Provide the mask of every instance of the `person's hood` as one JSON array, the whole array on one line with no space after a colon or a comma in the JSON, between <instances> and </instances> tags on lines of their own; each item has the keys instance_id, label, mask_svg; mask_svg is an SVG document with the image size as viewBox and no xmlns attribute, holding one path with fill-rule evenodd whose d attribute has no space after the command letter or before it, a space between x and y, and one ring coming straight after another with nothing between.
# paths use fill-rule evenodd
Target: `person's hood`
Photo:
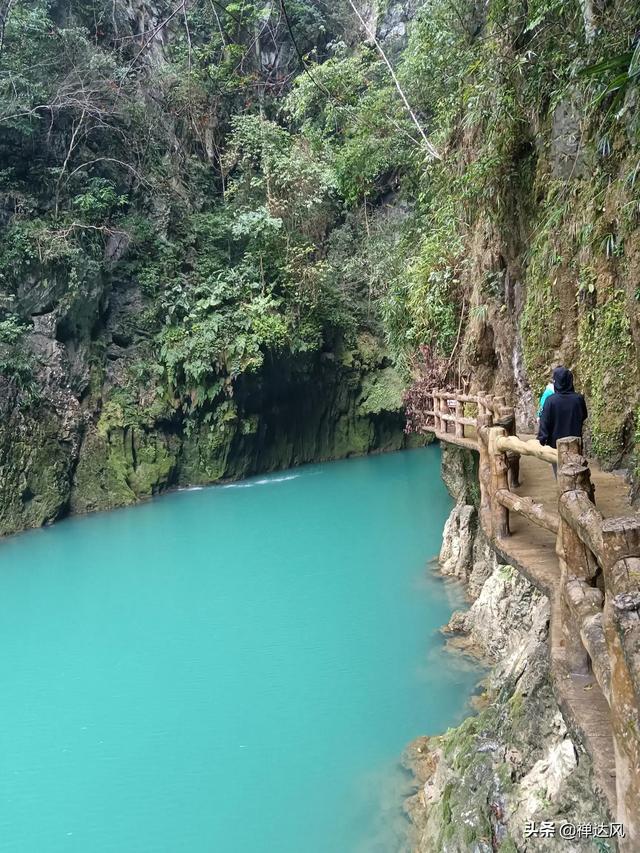
<instances>
[{"instance_id":1,"label":"person's hood","mask_svg":"<svg viewBox=\"0 0 640 853\"><path fill-rule=\"evenodd\" d=\"M558 367L553 372L553 381L555 393L566 393L574 390L573 381L573 375L569 369L562 367Z\"/></svg>"},{"instance_id":2,"label":"person's hood","mask_svg":"<svg viewBox=\"0 0 640 853\"><path fill-rule=\"evenodd\" d=\"M552 381L549 381L546 386L545 391L554 391L554 385Z\"/></svg>"}]
</instances>

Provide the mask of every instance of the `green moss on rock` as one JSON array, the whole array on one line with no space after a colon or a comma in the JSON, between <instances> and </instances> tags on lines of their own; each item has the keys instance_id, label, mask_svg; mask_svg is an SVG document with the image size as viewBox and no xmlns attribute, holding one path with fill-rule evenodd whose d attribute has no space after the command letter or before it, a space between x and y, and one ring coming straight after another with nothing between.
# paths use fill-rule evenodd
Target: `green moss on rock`
<instances>
[{"instance_id":1,"label":"green moss on rock","mask_svg":"<svg viewBox=\"0 0 640 853\"><path fill-rule=\"evenodd\" d=\"M635 362L630 323L623 290L607 295L600 305L582 315L579 328L580 357L578 366L580 378L589 395L590 405L589 423L594 452L607 463L615 463L619 460L624 444L624 433L627 417L627 407L619 404L628 398L630 389L635 388L638 381L638 366Z\"/></svg>"},{"instance_id":2,"label":"green moss on rock","mask_svg":"<svg viewBox=\"0 0 640 853\"><path fill-rule=\"evenodd\" d=\"M336 426L333 446L335 457L342 458L350 455L366 453L371 447L374 435L374 428L370 421L360 418L348 413L339 419Z\"/></svg>"},{"instance_id":3,"label":"green moss on rock","mask_svg":"<svg viewBox=\"0 0 640 853\"><path fill-rule=\"evenodd\" d=\"M364 379L358 407L358 413L365 416L379 414L383 412L400 412L403 404L402 397L404 389L404 384L398 372L392 367L387 367L381 370L368 373Z\"/></svg>"},{"instance_id":4,"label":"green moss on rock","mask_svg":"<svg viewBox=\"0 0 640 853\"><path fill-rule=\"evenodd\" d=\"M91 428L87 433L83 442L71 492L71 511L84 512L111 508L130 504L164 489L169 483L176 464L179 447L178 439L158 432L148 433L141 429L114 427L107 431Z\"/></svg>"},{"instance_id":5,"label":"green moss on rock","mask_svg":"<svg viewBox=\"0 0 640 853\"><path fill-rule=\"evenodd\" d=\"M70 508L72 512L88 512L132 504L137 498L127 481L127 474L131 467L125 447L123 430L118 430L109 436L102 435L95 428L90 428L84 437L75 474L71 493Z\"/></svg>"},{"instance_id":6,"label":"green moss on rock","mask_svg":"<svg viewBox=\"0 0 640 853\"><path fill-rule=\"evenodd\" d=\"M73 460L72 443L61 440L62 426L59 420L52 412L43 407L25 412L17 410L0 425L0 534L11 533L25 528L41 526L54 520L65 511L69 495L69 484Z\"/></svg>"},{"instance_id":7,"label":"green moss on rock","mask_svg":"<svg viewBox=\"0 0 640 853\"><path fill-rule=\"evenodd\" d=\"M219 406L206 422L200 423L185 436L182 445L178 476L179 482L184 485L214 482L223 478L227 470L230 450L238 428L237 408L231 400Z\"/></svg>"},{"instance_id":8,"label":"green moss on rock","mask_svg":"<svg viewBox=\"0 0 640 853\"><path fill-rule=\"evenodd\" d=\"M170 435L166 436L154 433L148 435L145 431L136 430L131 433L135 463L132 470L128 475L128 482L137 497L147 497L167 487L170 483L172 475L176 466L180 443L177 437Z\"/></svg>"},{"instance_id":9,"label":"green moss on rock","mask_svg":"<svg viewBox=\"0 0 640 853\"><path fill-rule=\"evenodd\" d=\"M526 282L526 299L520 325L524 360L532 387L544 387L548 379L550 367L554 359L554 355L562 340L562 317L558 295L557 273L552 267L541 266L541 261L536 257L529 269Z\"/></svg>"}]
</instances>

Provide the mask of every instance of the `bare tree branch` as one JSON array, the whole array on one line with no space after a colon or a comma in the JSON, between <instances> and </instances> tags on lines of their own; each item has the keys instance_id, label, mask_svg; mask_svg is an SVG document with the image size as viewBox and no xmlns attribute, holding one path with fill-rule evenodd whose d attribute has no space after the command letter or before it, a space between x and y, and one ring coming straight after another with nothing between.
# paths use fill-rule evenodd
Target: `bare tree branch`
<instances>
[{"instance_id":1,"label":"bare tree branch","mask_svg":"<svg viewBox=\"0 0 640 853\"><path fill-rule=\"evenodd\" d=\"M182 7L185 30L188 46L188 69L191 73L192 57L192 43L188 20L186 6L186 0L184 1Z\"/></svg>"},{"instance_id":2,"label":"bare tree branch","mask_svg":"<svg viewBox=\"0 0 640 853\"><path fill-rule=\"evenodd\" d=\"M422 139L428 154L435 159L441 160L442 156L427 137L415 113L411 107L402 88L390 62L385 53L380 43L363 18L353 1L354 0L348 0L351 7L368 36L371 39L388 69L393 81L406 109L410 116Z\"/></svg>"},{"instance_id":3,"label":"bare tree branch","mask_svg":"<svg viewBox=\"0 0 640 853\"><path fill-rule=\"evenodd\" d=\"M110 157L98 157L81 164L71 171L68 175L65 181L65 186L73 175L79 171L89 166L99 162L113 162L131 171L141 183L148 187L151 186L147 180L130 164L116 158Z\"/></svg>"},{"instance_id":4,"label":"bare tree branch","mask_svg":"<svg viewBox=\"0 0 640 853\"><path fill-rule=\"evenodd\" d=\"M212 12L216 21L222 42L223 46L227 44L223 28L222 27L221 22L216 9L216 5L214 4L213 0L209 0L211 6Z\"/></svg>"},{"instance_id":5,"label":"bare tree branch","mask_svg":"<svg viewBox=\"0 0 640 853\"><path fill-rule=\"evenodd\" d=\"M55 215L58 216L60 190L62 179L70 158L77 143L77 138L81 128L82 128L86 114L87 113L83 110L78 122L74 125L72 135L63 165L60 174L56 183L55 204Z\"/></svg>"}]
</instances>

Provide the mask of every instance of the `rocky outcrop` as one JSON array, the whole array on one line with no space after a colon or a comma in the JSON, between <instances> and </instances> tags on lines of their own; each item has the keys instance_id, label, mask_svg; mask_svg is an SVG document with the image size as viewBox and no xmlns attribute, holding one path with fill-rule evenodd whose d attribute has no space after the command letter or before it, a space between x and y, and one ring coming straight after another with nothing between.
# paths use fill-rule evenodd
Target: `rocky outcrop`
<instances>
[{"instance_id":1,"label":"rocky outcrop","mask_svg":"<svg viewBox=\"0 0 640 853\"><path fill-rule=\"evenodd\" d=\"M453 509L445 525L442 544L439 557L440 567L442 574L456 577L463 580L467 580L471 574L473 565L474 528L476 524L476 512L473 506L460 503Z\"/></svg>"},{"instance_id":2,"label":"rocky outcrop","mask_svg":"<svg viewBox=\"0 0 640 853\"><path fill-rule=\"evenodd\" d=\"M484 584L478 597L466 613L455 616L449 624L461 633L454 645L493 663L481 701L481 710L444 735L416 740L405 753L405 766L415 774L417 790L405 805L415 830L415 850L419 853L465 853L472 851L574 851L576 843L555 837L527 839L524 831L528 822L590 824L610 821L605 809L593 793L590 759L581 744L571 736L556 703L550 681L548 651L549 602L511 567L498 565ZM596 841L586 841L578 849L599 851Z\"/></svg>"},{"instance_id":3,"label":"rocky outcrop","mask_svg":"<svg viewBox=\"0 0 640 853\"><path fill-rule=\"evenodd\" d=\"M420 9L426 5L424 0L391 0L391 2L374 4L377 36L384 45L386 50L390 56L395 57L403 50L407 43L408 33L408 28Z\"/></svg>"},{"instance_id":4,"label":"rocky outcrop","mask_svg":"<svg viewBox=\"0 0 640 853\"><path fill-rule=\"evenodd\" d=\"M549 602L526 579L510 566L501 565L494 559L494 569L481 587L479 594L467 612L454 612L449 626L462 635L456 646L467 649L483 659L488 659L495 664L498 677L522 672L537 643L546 642L549 617Z\"/></svg>"},{"instance_id":5,"label":"rocky outcrop","mask_svg":"<svg viewBox=\"0 0 640 853\"><path fill-rule=\"evenodd\" d=\"M478 522L479 493L476 454L445 443L442 448L442 475L445 483L456 504L445 525L439 558L440 570L444 575L453 576L464 582L471 598L476 598L497 564L495 555L485 534Z\"/></svg>"}]
</instances>

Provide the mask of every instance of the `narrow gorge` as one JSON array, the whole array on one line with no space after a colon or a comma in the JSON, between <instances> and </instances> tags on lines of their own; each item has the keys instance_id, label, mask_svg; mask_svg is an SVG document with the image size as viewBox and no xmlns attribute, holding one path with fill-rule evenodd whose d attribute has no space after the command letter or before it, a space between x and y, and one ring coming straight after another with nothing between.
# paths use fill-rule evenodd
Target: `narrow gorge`
<instances>
[{"instance_id":1,"label":"narrow gorge","mask_svg":"<svg viewBox=\"0 0 640 853\"><path fill-rule=\"evenodd\" d=\"M407 617L432 667L465 673L445 724L456 722L478 665L490 670L463 724L445 731L416 728L403 760L412 788L400 824L411 840L371 841L366 851L434 853L553 850L633 851L640 831L633 817L640 793L639 643L640 357L640 11L636 0L245 0L76 0L0 0L0 536L7 536L7 596L33 617L28 589L13 580L21 533L50 526L116 525L148 510L162 493L211 486L250 489L257 475L307 476L320 463L400 450L382 460L354 460L351 471L390 471L370 478L399 503L386 509L405 585L433 554L431 527L421 549L406 525L441 520L442 498L432 470L435 454L442 453L442 476L455 504L444 531L439 567L454 587L427 580L435 603L446 588L459 607L461 583L469 608L455 611L446 629L450 658ZM298 587L290 566L327 546L331 582L340 591L342 557L361 567L366 519L350 534L334 511L351 488L338 469L321 469L344 493L318 498L318 526L328 517L326 538L279 491L234 531L247 542L268 515L274 532L306 530L310 541L285 557L282 596L265 594L275 615ZM539 401L555 367L568 367L589 411L579 445L538 446ZM613 711L601 750L558 690L557 645L561 644L569 675L584 677L580 707ZM206 567L167 516L173 566ZM393 560L382 545L369 555L382 590ZM356 488L354 500L368 506L381 534L385 524L380 503ZM536 454L539 466L518 492L518 466ZM92 566L107 542L102 533L81 552ZM524 529L535 530L526 561L514 558ZM390 812L398 819L406 792L398 782ZM212 517L211 555L225 537ZM594 832L623 822L625 839ZM561 839L561 824L593 828ZM425 494L415 498L415 471L425 474ZM602 529L618 551L605 557ZM299 498L312 515L314 489ZM143 589L158 596L150 573ZM410 719L407 701L397 719Z\"/></svg>"}]
</instances>

